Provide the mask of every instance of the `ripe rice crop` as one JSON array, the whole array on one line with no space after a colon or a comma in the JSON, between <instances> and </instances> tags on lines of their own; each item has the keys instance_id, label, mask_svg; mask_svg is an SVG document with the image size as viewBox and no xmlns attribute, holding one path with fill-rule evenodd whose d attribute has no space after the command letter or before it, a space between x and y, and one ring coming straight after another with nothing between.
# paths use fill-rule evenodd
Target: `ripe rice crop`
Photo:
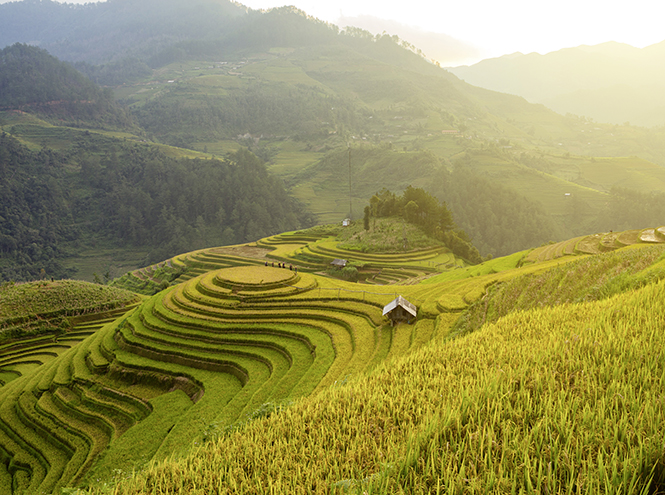
<instances>
[{"instance_id":1,"label":"ripe rice crop","mask_svg":"<svg viewBox=\"0 0 665 495\"><path fill-rule=\"evenodd\" d=\"M278 414L254 422L198 449L185 459L160 462L114 488L113 494L180 493L197 490L201 493L346 493L642 493L665 483L665 438L665 411L661 393L665 384L665 315L662 311L665 287L663 282L597 302L579 303L515 313L468 336L448 342L432 344L401 359L382 365L368 376L356 378L301 400Z\"/></svg>"},{"instance_id":2,"label":"ripe rice crop","mask_svg":"<svg viewBox=\"0 0 665 495\"><path fill-rule=\"evenodd\" d=\"M648 325L624 312L623 304L639 304L660 323L658 297L628 300L626 294L645 294L664 273L661 247L633 247L609 255L567 257L521 266L526 253L431 278L428 283L399 286L367 286L266 265L254 258L246 267L237 267L240 258L211 249L179 257L200 267L201 276L162 291L116 321L91 329L92 335L33 374L0 389L0 445L12 460L26 467L4 475L0 466L0 488L9 483L21 489L49 492L71 482L92 486L144 469L135 481L112 488L118 493L270 493L395 493L478 492L533 491L573 492L596 487L606 478L629 487L648 486L658 444L634 405L626 406L611 391L641 402L650 422L662 425L656 393L662 371L660 355L648 354L640 332L646 327L655 350L663 347ZM467 308L489 304L498 287L521 287L524 296L511 298L520 304L530 297L546 301L540 288L554 297L563 290L577 291L577 285L556 278L562 274L612 274L615 267L619 275L593 289L606 300L544 309L524 304L530 311L514 312L471 334L451 338L450 327ZM417 322L391 327L381 309L400 294L418 306ZM410 263L383 271L397 278L420 274ZM618 478L623 466L639 470L635 478ZM204 274L205 267L222 265L228 267ZM604 362L612 362L622 373L616 375ZM45 433L38 437L28 431L39 426ZM20 351L26 359L41 351ZM540 281L538 287L526 284L525 280ZM631 382L617 383L624 374Z\"/></svg>"}]
</instances>

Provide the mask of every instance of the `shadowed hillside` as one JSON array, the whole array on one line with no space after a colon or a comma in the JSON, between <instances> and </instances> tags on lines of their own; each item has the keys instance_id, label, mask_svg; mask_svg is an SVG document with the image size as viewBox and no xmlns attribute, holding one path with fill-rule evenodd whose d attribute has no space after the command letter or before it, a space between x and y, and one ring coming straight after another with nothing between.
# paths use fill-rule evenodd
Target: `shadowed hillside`
<instances>
[{"instance_id":1,"label":"shadowed hillside","mask_svg":"<svg viewBox=\"0 0 665 495\"><path fill-rule=\"evenodd\" d=\"M147 51L154 51L171 45L184 39L199 38L202 33L216 33L232 27L237 20L246 14L246 9L232 2L221 0L198 0L194 2L186 2L182 0L141 0L129 2L120 0L113 0L82 5L61 3L50 0L28 1L0 4L0 45L4 46L18 42L36 44L58 57L70 61L85 60L98 63L129 56L143 55Z\"/></svg>"},{"instance_id":2,"label":"shadowed hillside","mask_svg":"<svg viewBox=\"0 0 665 495\"><path fill-rule=\"evenodd\" d=\"M0 110L11 110L38 114L51 119L79 124L83 121L89 123L124 128L132 127L131 117L115 103L111 91L101 89L73 68L50 55L44 50L29 45L15 44L0 51Z\"/></svg>"}]
</instances>

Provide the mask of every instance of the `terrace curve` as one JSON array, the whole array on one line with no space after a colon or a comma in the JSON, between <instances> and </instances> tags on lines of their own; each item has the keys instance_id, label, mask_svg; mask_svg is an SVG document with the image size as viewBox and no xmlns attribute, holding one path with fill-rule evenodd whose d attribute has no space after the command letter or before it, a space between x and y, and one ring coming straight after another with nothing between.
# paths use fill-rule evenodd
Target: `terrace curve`
<instances>
[{"instance_id":1,"label":"terrace curve","mask_svg":"<svg viewBox=\"0 0 665 495\"><path fill-rule=\"evenodd\" d=\"M377 363L392 353L395 345L407 345L411 341L423 343L433 334L433 324L418 325L398 337L382 318L381 309L389 296L368 296L320 287L320 279L311 274L256 263L243 266L235 265L208 272L159 293L116 320L105 322L93 332L86 328L71 336L83 339L76 347L62 349L60 356L51 356L38 370L9 382L0 391L0 489L1 493L47 492L84 482L94 464L122 453L124 435L160 434L158 451L149 454L161 457L184 451L191 442L245 419L265 403L300 397ZM148 431L151 418L174 418L157 433ZM22 350L22 359L29 360L45 352L38 348Z\"/></svg>"}]
</instances>

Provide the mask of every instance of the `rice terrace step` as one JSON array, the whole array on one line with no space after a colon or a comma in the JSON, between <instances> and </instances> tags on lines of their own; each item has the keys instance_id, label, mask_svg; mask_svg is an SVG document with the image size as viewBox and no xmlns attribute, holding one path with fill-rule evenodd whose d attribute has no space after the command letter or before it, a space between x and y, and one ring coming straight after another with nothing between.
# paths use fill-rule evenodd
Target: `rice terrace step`
<instances>
[{"instance_id":1,"label":"rice terrace step","mask_svg":"<svg viewBox=\"0 0 665 495\"><path fill-rule=\"evenodd\" d=\"M428 250L399 259L394 254L382 260L380 254L373 254L371 263L386 264L380 275L392 283L381 285L348 282L328 273L315 274L316 262L299 269L297 252L315 240L305 238L296 250L272 237L271 248L246 250L257 258L239 256L242 247L197 251L160 264L163 276L178 275L170 281L153 279L162 289L152 296L92 317L84 314L70 333L58 338L37 336L7 345L0 361L4 386L0 388L0 445L12 463L5 465L0 484L12 493L52 492L67 486L86 486L143 468L148 460L161 460L188 454L192 446L218 441L264 413L321 393L333 393L341 383L377 369L390 360L404 358L448 337L461 314L489 296L493 287L519 277L537 276L563 264L609 256L627 249L613 243L619 239L634 239L636 244L626 250L637 256L651 248L650 257L658 257L662 228L636 232L585 236L470 267L434 268L431 260L449 259L450 253ZM417 308L413 322L391 325L382 308L401 295ZM127 276L120 283L134 284Z\"/></svg>"}]
</instances>

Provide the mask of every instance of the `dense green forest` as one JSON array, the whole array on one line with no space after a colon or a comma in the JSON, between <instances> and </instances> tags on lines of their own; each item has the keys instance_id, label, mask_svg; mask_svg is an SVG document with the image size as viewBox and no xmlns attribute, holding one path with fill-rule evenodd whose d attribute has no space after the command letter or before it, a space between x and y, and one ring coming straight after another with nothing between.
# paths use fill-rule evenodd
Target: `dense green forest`
<instances>
[{"instance_id":1,"label":"dense green forest","mask_svg":"<svg viewBox=\"0 0 665 495\"><path fill-rule=\"evenodd\" d=\"M31 112L53 119L68 120L70 125L79 121L94 122L121 127L131 127L131 119L128 112L115 103L113 93L110 89L103 89L70 66L61 62L44 50L36 47L17 43L0 51L0 110L17 109Z\"/></svg>"},{"instance_id":2,"label":"dense green forest","mask_svg":"<svg viewBox=\"0 0 665 495\"><path fill-rule=\"evenodd\" d=\"M483 255L503 256L520 250L527 246L535 246L563 237L559 228L541 205L523 196L513 189L493 182L472 172L461 166L455 166L450 173L442 172L432 187L432 193L444 199L454 213L456 223L468 233L474 244Z\"/></svg>"},{"instance_id":3,"label":"dense green forest","mask_svg":"<svg viewBox=\"0 0 665 495\"><path fill-rule=\"evenodd\" d=\"M141 246L149 253L146 264L194 249L254 240L268 235L311 225L313 220L286 193L280 180L268 174L261 160L249 152L241 150L222 159L198 160L168 158L156 149L118 140L103 153L96 153L93 146L84 144L65 153L47 149L32 151L4 132L0 138L0 189L3 200L0 206L0 280L72 276L60 263L69 253L86 245Z\"/></svg>"},{"instance_id":4,"label":"dense green forest","mask_svg":"<svg viewBox=\"0 0 665 495\"><path fill-rule=\"evenodd\" d=\"M130 2L122 0L112 0L81 5L45 0L29 0L4 4L0 18L0 47L17 42L38 44L59 58L70 61L86 61L97 64L147 53L155 53L179 41L204 37L219 37L219 33L234 28L239 18L246 15L247 9L239 4L225 0L139 0Z\"/></svg>"},{"instance_id":5,"label":"dense green forest","mask_svg":"<svg viewBox=\"0 0 665 495\"><path fill-rule=\"evenodd\" d=\"M63 156L51 150L45 149L37 153L32 152L3 132L0 138L0 215L0 280L19 279L31 279L46 275L60 277L72 274L64 270L60 262L66 254L63 245L76 239L78 235L71 209L66 202L67 193L66 174Z\"/></svg>"}]
</instances>

